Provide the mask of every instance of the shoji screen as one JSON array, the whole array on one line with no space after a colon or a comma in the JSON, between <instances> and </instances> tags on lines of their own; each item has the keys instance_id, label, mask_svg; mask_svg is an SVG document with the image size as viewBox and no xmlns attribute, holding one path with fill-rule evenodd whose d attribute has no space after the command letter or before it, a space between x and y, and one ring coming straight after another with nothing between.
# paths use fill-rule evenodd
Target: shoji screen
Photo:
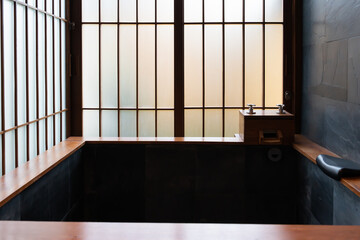
<instances>
[{"instance_id":1,"label":"shoji screen","mask_svg":"<svg viewBox=\"0 0 360 240\"><path fill-rule=\"evenodd\" d=\"M66 128L65 124L66 114L66 38L65 34L67 21L65 15L65 0L1 0L1 90L1 107L0 156L2 161L1 168L2 175L30 160L59 142L66 138Z\"/></svg>"}]
</instances>

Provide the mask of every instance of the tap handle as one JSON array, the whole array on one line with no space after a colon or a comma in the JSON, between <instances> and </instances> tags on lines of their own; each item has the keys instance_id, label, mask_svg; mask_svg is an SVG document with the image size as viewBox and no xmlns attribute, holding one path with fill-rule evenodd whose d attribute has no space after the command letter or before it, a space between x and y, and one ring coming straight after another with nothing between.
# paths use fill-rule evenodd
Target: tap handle
<instances>
[{"instance_id":1,"label":"tap handle","mask_svg":"<svg viewBox=\"0 0 360 240\"><path fill-rule=\"evenodd\" d=\"M251 114L256 114L256 112L254 112L254 107L257 105L253 104L247 104L248 107L249 105L249 111L246 113Z\"/></svg>"},{"instance_id":2,"label":"tap handle","mask_svg":"<svg viewBox=\"0 0 360 240\"><path fill-rule=\"evenodd\" d=\"M283 104L277 104L278 108L278 112L276 113L281 114L285 114L284 107L286 106Z\"/></svg>"}]
</instances>

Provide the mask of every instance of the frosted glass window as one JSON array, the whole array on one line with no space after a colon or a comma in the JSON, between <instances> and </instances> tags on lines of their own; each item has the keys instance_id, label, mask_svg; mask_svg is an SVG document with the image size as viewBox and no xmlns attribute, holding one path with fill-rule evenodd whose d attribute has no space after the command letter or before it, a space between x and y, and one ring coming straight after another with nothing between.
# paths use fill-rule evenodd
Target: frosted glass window
<instances>
[{"instance_id":1,"label":"frosted glass window","mask_svg":"<svg viewBox=\"0 0 360 240\"><path fill-rule=\"evenodd\" d=\"M174 0L157 0L157 22L173 22L174 20Z\"/></svg>"},{"instance_id":2,"label":"frosted glass window","mask_svg":"<svg viewBox=\"0 0 360 240\"><path fill-rule=\"evenodd\" d=\"M120 111L120 136L123 137L136 137L136 111L132 111L124 110L125 111Z\"/></svg>"},{"instance_id":3,"label":"frosted glass window","mask_svg":"<svg viewBox=\"0 0 360 240\"><path fill-rule=\"evenodd\" d=\"M53 108L53 70L54 72L53 65L53 38L52 33L53 29L52 18L51 16L47 16L47 28L46 32L47 36L47 107L48 105L47 113L49 114L53 113L54 109Z\"/></svg>"},{"instance_id":4,"label":"frosted glass window","mask_svg":"<svg viewBox=\"0 0 360 240\"><path fill-rule=\"evenodd\" d=\"M282 22L283 20L283 0L266 0L265 3L265 20L268 22Z\"/></svg>"},{"instance_id":5,"label":"frosted glass window","mask_svg":"<svg viewBox=\"0 0 360 240\"><path fill-rule=\"evenodd\" d=\"M47 145L49 150L54 144L54 142L53 139L54 141L53 134L54 136L54 131L53 126L54 128L53 116L47 119L48 133L47 140L48 138L48 142Z\"/></svg>"},{"instance_id":6,"label":"frosted glass window","mask_svg":"<svg viewBox=\"0 0 360 240\"><path fill-rule=\"evenodd\" d=\"M20 165L24 164L27 160L27 146L26 129L28 127L22 127L17 130L18 138L18 159L19 165Z\"/></svg>"},{"instance_id":7,"label":"frosted glass window","mask_svg":"<svg viewBox=\"0 0 360 240\"><path fill-rule=\"evenodd\" d=\"M151 111L147 110L149 111L139 111L139 137L154 137L155 135L155 111Z\"/></svg>"},{"instance_id":8,"label":"frosted glass window","mask_svg":"<svg viewBox=\"0 0 360 240\"><path fill-rule=\"evenodd\" d=\"M30 160L34 159L37 155L37 130L36 123L35 123L28 125L29 129L29 160Z\"/></svg>"},{"instance_id":9,"label":"frosted glass window","mask_svg":"<svg viewBox=\"0 0 360 240\"><path fill-rule=\"evenodd\" d=\"M36 5L36 0L27 0L28 5L35 7ZM56 2L56 1L55 0L55 2Z\"/></svg>"},{"instance_id":10,"label":"frosted glass window","mask_svg":"<svg viewBox=\"0 0 360 240\"><path fill-rule=\"evenodd\" d=\"M60 8L59 3L60 5L60 0L54 0L54 15L56 16L60 16Z\"/></svg>"},{"instance_id":11,"label":"frosted glass window","mask_svg":"<svg viewBox=\"0 0 360 240\"><path fill-rule=\"evenodd\" d=\"M118 135L118 111L108 110L104 110L101 115L102 117L102 136L105 137L117 137Z\"/></svg>"},{"instance_id":12,"label":"frosted glass window","mask_svg":"<svg viewBox=\"0 0 360 240\"><path fill-rule=\"evenodd\" d=\"M46 141L46 136L45 121L47 120L43 120L39 121L39 152L40 150L39 154L44 153L42 152L46 151L46 144L45 139Z\"/></svg>"},{"instance_id":13,"label":"frosted glass window","mask_svg":"<svg viewBox=\"0 0 360 240\"><path fill-rule=\"evenodd\" d=\"M95 107L99 107L99 36L99 27L96 25L83 25L82 39L82 44L83 52L82 50L83 78L83 107L86 108Z\"/></svg>"},{"instance_id":14,"label":"frosted glass window","mask_svg":"<svg viewBox=\"0 0 360 240\"><path fill-rule=\"evenodd\" d=\"M222 136L222 110L216 110L210 109L212 110L205 110L205 137L217 137Z\"/></svg>"},{"instance_id":15,"label":"frosted glass window","mask_svg":"<svg viewBox=\"0 0 360 240\"><path fill-rule=\"evenodd\" d=\"M262 22L263 20L263 0L245 0L245 21L250 22Z\"/></svg>"},{"instance_id":16,"label":"frosted glass window","mask_svg":"<svg viewBox=\"0 0 360 240\"><path fill-rule=\"evenodd\" d=\"M38 8L41 10L45 10L45 0L38 0Z\"/></svg>"},{"instance_id":17,"label":"frosted glass window","mask_svg":"<svg viewBox=\"0 0 360 240\"><path fill-rule=\"evenodd\" d=\"M243 64L242 37L242 25L226 25L225 28L225 105L233 107L238 106L242 106L243 92Z\"/></svg>"},{"instance_id":18,"label":"frosted glass window","mask_svg":"<svg viewBox=\"0 0 360 240\"><path fill-rule=\"evenodd\" d=\"M171 25L158 25L157 57L157 65L158 67L157 74L158 94L157 92L158 102L158 108L170 108L174 107L174 27Z\"/></svg>"},{"instance_id":19,"label":"frosted glass window","mask_svg":"<svg viewBox=\"0 0 360 240\"><path fill-rule=\"evenodd\" d=\"M138 21L141 22L154 22L155 20L155 0L138 0Z\"/></svg>"},{"instance_id":20,"label":"frosted glass window","mask_svg":"<svg viewBox=\"0 0 360 240\"><path fill-rule=\"evenodd\" d=\"M204 4L205 10L205 21L208 22L222 22L222 17L223 19L222 12L222 6L223 0L205 0L205 6Z\"/></svg>"},{"instance_id":21,"label":"frosted glass window","mask_svg":"<svg viewBox=\"0 0 360 240\"><path fill-rule=\"evenodd\" d=\"M203 15L202 14L202 0L184 0L184 21L187 22L202 22Z\"/></svg>"},{"instance_id":22,"label":"frosted glass window","mask_svg":"<svg viewBox=\"0 0 360 240\"><path fill-rule=\"evenodd\" d=\"M63 112L62 115L62 138L63 140L67 139L66 126L66 112Z\"/></svg>"},{"instance_id":23,"label":"frosted glass window","mask_svg":"<svg viewBox=\"0 0 360 240\"><path fill-rule=\"evenodd\" d=\"M155 27L151 25L139 25L139 45L138 47L139 51L138 55L139 59L138 60L139 76L138 80L139 86L138 85L139 90L138 94L139 98L139 107L155 107Z\"/></svg>"},{"instance_id":24,"label":"frosted glass window","mask_svg":"<svg viewBox=\"0 0 360 240\"><path fill-rule=\"evenodd\" d=\"M61 17L64 18L66 17L66 11L65 6L66 8L66 4L65 0L60 0L61 2Z\"/></svg>"},{"instance_id":25,"label":"frosted glass window","mask_svg":"<svg viewBox=\"0 0 360 240\"><path fill-rule=\"evenodd\" d=\"M174 111L158 111L157 121L157 136L160 137L174 137Z\"/></svg>"},{"instance_id":26,"label":"frosted glass window","mask_svg":"<svg viewBox=\"0 0 360 240\"><path fill-rule=\"evenodd\" d=\"M60 124L61 126L60 118L60 114L56 114L58 115L55 115L55 145L59 143L60 143L61 138L60 127L61 127Z\"/></svg>"},{"instance_id":27,"label":"frosted glass window","mask_svg":"<svg viewBox=\"0 0 360 240\"><path fill-rule=\"evenodd\" d=\"M26 48L25 41L26 37L25 24L25 7L17 4L17 93L18 121L18 125L24 124L26 121L26 82Z\"/></svg>"},{"instance_id":28,"label":"frosted glass window","mask_svg":"<svg viewBox=\"0 0 360 240\"><path fill-rule=\"evenodd\" d=\"M262 77L263 73L263 69L262 62L263 64L262 32L262 25L251 25L245 27L245 74L245 104L255 104L258 106L262 106L263 83L263 79Z\"/></svg>"},{"instance_id":29,"label":"frosted glass window","mask_svg":"<svg viewBox=\"0 0 360 240\"><path fill-rule=\"evenodd\" d=\"M46 11L50 13L54 12L53 11L53 3L52 5L53 0L46 0ZM85 0L87 1L89 0Z\"/></svg>"},{"instance_id":30,"label":"frosted glass window","mask_svg":"<svg viewBox=\"0 0 360 240\"><path fill-rule=\"evenodd\" d=\"M185 110L185 115L184 119L185 123L185 137L199 137L203 135L202 128L202 123L203 125L202 118L202 110Z\"/></svg>"},{"instance_id":31,"label":"frosted glass window","mask_svg":"<svg viewBox=\"0 0 360 240\"><path fill-rule=\"evenodd\" d=\"M61 111L60 110L60 80L61 82L60 75L60 24L59 20L55 20L55 29L54 27L55 32L54 36L55 44L55 87L55 112Z\"/></svg>"},{"instance_id":32,"label":"frosted glass window","mask_svg":"<svg viewBox=\"0 0 360 240\"><path fill-rule=\"evenodd\" d=\"M234 137L234 134L238 134L239 132L239 110L241 109L226 109L225 112L225 137Z\"/></svg>"},{"instance_id":33,"label":"frosted glass window","mask_svg":"<svg viewBox=\"0 0 360 240\"><path fill-rule=\"evenodd\" d=\"M214 106L222 106L222 44L222 25L209 25L205 27L205 105L213 107Z\"/></svg>"},{"instance_id":34,"label":"frosted glass window","mask_svg":"<svg viewBox=\"0 0 360 240\"><path fill-rule=\"evenodd\" d=\"M87 111L83 111L83 136L86 137L98 137L99 135L99 111L89 110L85 110Z\"/></svg>"},{"instance_id":35,"label":"frosted glass window","mask_svg":"<svg viewBox=\"0 0 360 240\"><path fill-rule=\"evenodd\" d=\"M39 13L38 16L38 60L39 64L38 65L39 87L38 91L39 95L39 116L40 118L45 116L45 100L46 102L45 95L45 90L46 92L45 85L45 16L43 13ZM21 80L25 82L25 78ZM17 107L20 107L19 103ZM22 74L25 74L25 70L24 73Z\"/></svg>"},{"instance_id":36,"label":"frosted glass window","mask_svg":"<svg viewBox=\"0 0 360 240\"><path fill-rule=\"evenodd\" d=\"M117 22L117 17L118 5L118 0L101 0L101 21L104 22Z\"/></svg>"},{"instance_id":37,"label":"frosted glass window","mask_svg":"<svg viewBox=\"0 0 360 240\"><path fill-rule=\"evenodd\" d=\"M66 24L63 22L61 22L61 38L62 36L61 42L61 46L62 54L61 52L62 67L61 71L62 71L62 110L66 108L66 75L67 73L66 68L67 64L66 59Z\"/></svg>"},{"instance_id":38,"label":"frosted glass window","mask_svg":"<svg viewBox=\"0 0 360 240\"><path fill-rule=\"evenodd\" d=\"M28 69L29 73L29 107L29 120L32 121L36 119L37 118L36 113L36 103L37 105L36 98L36 28L35 30L36 22L36 14L35 10L29 9L28 12L28 55L29 59L28 63L29 67Z\"/></svg>"},{"instance_id":39,"label":"frosted glass window","mask_svg":"<svg viewBox=\"0 0 360 240\"><path fill-rule=\"evenodd\" d=\"M85 22L98 22L99 20L99 0L82 0L82 21Z\"/></svg>"},{"instance_id":40,"label":"frosted glass window","mask_svg":"<svg viewBox=\"0 0 360 240\"><path fill-rule=\"evenodd\" d=\"M4 9L3 10L3 16L5 24L4 25L4 35L7 37L4 37L4 80L5 78L4 85L4 96L5 104L4 102L5 110L5 129L11 128L15 125L14 118L14 95L15 97L14 88L14 11L14 3L11 1L4 1L3 4ZM11 162L10 157L5 160L9 163ZM12 169L10 165L9 168L7 166L6 170ZM10 151L7 147L6 153ZM7 136L12 136L11 134L7 134Z\"/></svg>"},{"instance_id":41,"label":"frosted glass window","mask_svg":"<svg viewBox=\"0 0 360 240\"><path fill-rule=\"evenodd\" d=\"M120 103L121 107L136 107L136 29L135 25L120 25L120 53L120 62L119 66L120 76Z\"/></svg>"},{"instance_id":42,"label":"frosted glass window","mask_svg":"<svg viewBox=\"0 0 360 240\"><path fill-rule=\"evenodd\" d=\"M203 76L202 57L202 25L186 25L184 32L184 61L185 91L185 106L202 106L202 86L203 88L202 80Z\"/></svg>"},{"instance_id":43,"label":"frosted glass window","mask_svg":"<svg viewBox=\"0 0 360 240\"><path fill-rule=\"evenodd\" d=\"M243 0L225 0L225 21L228 22L242 22L243 20L243 15L242 17L243 11Z\"/></svg>"},{"instance_id":44,"label":"frosted glass window","mask_svg":"<svg viewBox=\"0 0 360 240\"><path fill-rule=\"evenodd\" d=\"M8 173L15 169L15 131L11 131L6 133L5 134L5 173ZM7 2L6 0L5 2Z\"/></svg>"},{"instance_id":45,"label":"frosted glass window","mask_svg":"<svg viewBox=\"0 0 360 240\"><path fill-rule=\"evenodd\" d=\"M135 22L136 20L136 0L119 0L120 8L120 21L123 22Z\"/></svg>"},{"instance_id":46,"label":"frosted glass window","mask_svg":"<svg viewBox=\"0 0 360 240\"><path fill-rule=\"evenodd\" d=\"M283 88L283 25L267 25L265 31L265 87L265 102L266 106L272 107L276 107L277 104L282 104L283 100L282 98Z\"/></svg>"},{"instance_id":47,"label":"frosted glass window","mask_svg":"<svg viewBox=\"0 0 360 240\"><path fill-rule=\"evenodd\" d=\"M2 146L2 142L4 137L4 135L0 137L0 157L1 163L3 161L2 154L3 150ZM0 164L0 169L1 173L3 173L2 164Z\"/></svg>"}]
</instances>

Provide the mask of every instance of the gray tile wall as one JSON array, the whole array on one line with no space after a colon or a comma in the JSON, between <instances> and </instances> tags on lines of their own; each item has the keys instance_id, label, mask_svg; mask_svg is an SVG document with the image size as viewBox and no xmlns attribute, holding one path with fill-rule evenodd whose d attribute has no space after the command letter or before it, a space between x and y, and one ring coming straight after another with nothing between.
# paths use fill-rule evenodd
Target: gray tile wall
<instances>
[{"instance_id":1,"label":"gray tile wall","mask_svg":"<svg viewBox=\"0 0 360 240\"><path fill-rule=\"evenodd\" d=\"M303 65L304 69L303 80L303 104L302 134L343 157L360 163L360 38L360 0L304 0L303 10L304 14L303 21L303 55Z\"/></svg>"}]
</instances>

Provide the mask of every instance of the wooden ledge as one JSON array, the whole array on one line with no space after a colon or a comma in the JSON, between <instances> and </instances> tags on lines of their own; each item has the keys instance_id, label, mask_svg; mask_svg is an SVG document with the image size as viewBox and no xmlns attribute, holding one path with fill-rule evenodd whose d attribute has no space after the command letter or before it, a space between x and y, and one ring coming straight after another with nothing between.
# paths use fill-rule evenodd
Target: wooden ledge
<instances>
[{"instance_id":1,"label":"wooden ledge","mask_svg":"<svg viewBox=\"0 0 360 240\"><path fill-rule=\"evenodd\" d=\"M293 144L293 148L315 164L316 164L316 157L321 154L324 154L340 158L340 156L339 156L325 148L313 142L305 137L301 135L296 135L295 137L295 141ZM360 197L360 177L355 177L357 178L342 178L340 182L358 196Z\"/></svg>"},{"instance_id":2,"label":"wooden ledge","mask_svg":"<svg viewBox=\"0 0 360 240\"><path fill-rule=\"evenodd\" d=\"M300 239L304 240L309 239L323 240L328 239L358 239L360 235L360 226L348 226L294 225L266 225L244 224L178 224L156 223L105 223L63 222L7 222L0 222L0 230L2 238L7 239L25 239L29 240L42 239L50 239L54 240L71 239L92 240L105 239L114 240L112 239L143 240L151 239L164 240L175 240L179 239L188 240L194 240L205 239L209 240L222 239L256 239L279 240L296 240Z\"/></svg>"},{"instance_id":3,"label":"wooden ledge","mask_svg":"<svg viewBox=\"0 0 360 240\"><path fill-rule=\"evenodd\" d=\"M244 144L242 138L238 137L224 137L226 138L218 137L119 137L72 137L68 138L68 141L82 141L87 143L85 144L216 144L235 145Z\"/></svg>"},{"instance_id":4,"label":"wooden ledge","mask_svg":"<svg viewBox=\"0 0 360 240\"><path fill-rule=\"evenodd\" d=\"M6 174L0 178L0 208L14 197L51 170L83 146L86 143L82 141L69 141L65 140L28 162L21 166Z\"/></svg>"}]
</instances>

